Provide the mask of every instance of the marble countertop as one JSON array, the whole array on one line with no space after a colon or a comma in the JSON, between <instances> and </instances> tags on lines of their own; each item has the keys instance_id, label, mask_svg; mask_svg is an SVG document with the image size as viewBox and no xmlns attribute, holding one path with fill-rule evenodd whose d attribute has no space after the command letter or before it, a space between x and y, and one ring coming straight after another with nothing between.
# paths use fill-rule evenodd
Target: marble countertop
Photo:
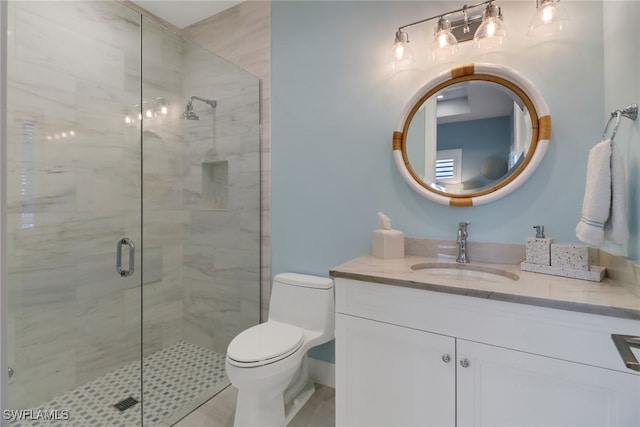
<instances>
[{"instance_id":1,"label":"marble countertop","mask_svg":"<svg viewBox=\"0 0 640 427\"><path fill-rule=\"evenodd\" d=\"M519 276L518 280L511 280L501 276L485 275L480 279L476 278L452 277L456 274L439 274L430 269L412 270L411 266L423 263L449 263L453 269L460 265L449 259L432 257L412 256L396 259L382 259L369 255L359 257L330 269L330 275L335 278L342 278L386 284L509 302L631 319L640 320L640 298L610 278L605 278L601 283L523 271L518 264L497 264L482 262L466 264L473 267L498 269Z\"/></svg>"}]
</instances>

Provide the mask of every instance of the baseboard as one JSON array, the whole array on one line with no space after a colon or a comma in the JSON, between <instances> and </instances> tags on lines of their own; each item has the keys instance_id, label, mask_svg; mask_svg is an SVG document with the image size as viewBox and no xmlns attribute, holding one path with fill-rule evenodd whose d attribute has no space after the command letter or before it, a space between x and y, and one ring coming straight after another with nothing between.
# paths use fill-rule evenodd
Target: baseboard
<instances>
[{"instance_id":1,"label":"baseboard","mask_svg":"<svg viewBox=\"0 0 640 427\"><path fill-rule=\"evenodd\" d=\"M335 364L312 358L308 358L309 375L312 381L316 383L335 388Z\"/></svg>"}]
</instances>

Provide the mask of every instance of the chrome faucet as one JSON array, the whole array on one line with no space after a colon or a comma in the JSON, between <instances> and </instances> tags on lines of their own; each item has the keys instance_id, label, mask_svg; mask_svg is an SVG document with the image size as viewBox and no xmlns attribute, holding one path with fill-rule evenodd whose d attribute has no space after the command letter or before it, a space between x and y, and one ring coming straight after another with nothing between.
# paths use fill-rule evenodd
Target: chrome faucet
<instances>
[{"instance_id":1,"label":"chrome faucet","mask_svg":"<svg viewBox=\"0 0 640 427\"><path fill-rule=\"evenodd\" d=\"M460 222L457 232L457 237L456 241L458 246L458 252L456 262L461 263L468 263L469 261L467 257L466 251L466 247L468 234L467 227L471 222Z\"/></svg>"}]
</instances>

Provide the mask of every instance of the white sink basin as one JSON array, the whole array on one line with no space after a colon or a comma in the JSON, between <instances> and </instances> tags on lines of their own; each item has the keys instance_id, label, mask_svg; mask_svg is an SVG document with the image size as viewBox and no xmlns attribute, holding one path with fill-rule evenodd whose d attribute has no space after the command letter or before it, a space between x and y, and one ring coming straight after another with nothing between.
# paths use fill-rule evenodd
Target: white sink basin
<instances>
[{"instance_id":1,"label":"white sink basin","mask_svg":"<svg viewBox=\"0 0 640 427\"><path fill-rule=\"evenodd\" d=\"M460 280L479 280L489 282L511 282L519 280L519 275L509 271L483 265L440 262L432 263L420 263L410 266L417 274L441 277Z\"/></svg>"}]
</instances>

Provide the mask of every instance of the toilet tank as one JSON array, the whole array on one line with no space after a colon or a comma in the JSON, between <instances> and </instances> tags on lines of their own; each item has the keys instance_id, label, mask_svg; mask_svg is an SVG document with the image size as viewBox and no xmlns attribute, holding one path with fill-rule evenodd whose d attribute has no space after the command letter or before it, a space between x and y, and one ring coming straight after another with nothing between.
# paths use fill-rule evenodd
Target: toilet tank
<instances>
[{"instance_id":1,"label":"toilet tank","mask_svg":"<svg viewBox=\"0 0 640 427\"><path fill-rule=\"evenodd\" d=\"M322 335L329 334L331 340L334 330L334 299L333 280L329 278L293 273L281 273L274 277L271 293L269 311L269 320L291 324L308 330L321 332Z\"/></svg>"}]
</instances>

